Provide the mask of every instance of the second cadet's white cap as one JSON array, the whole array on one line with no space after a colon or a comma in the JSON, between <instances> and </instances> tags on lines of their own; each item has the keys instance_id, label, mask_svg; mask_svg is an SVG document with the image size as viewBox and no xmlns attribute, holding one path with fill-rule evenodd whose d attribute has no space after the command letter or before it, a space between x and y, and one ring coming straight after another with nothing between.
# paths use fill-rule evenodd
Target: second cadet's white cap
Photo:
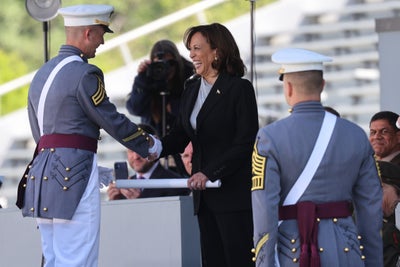
<instances>
[{"instance_id":1,"label":"second cadet's white cap","mask_svg":"<svg viewBox=\"0 0 400 267\"><path fill-rule=\"evenodd\" d=\"M300 72L305 71L317 70L322 71L323 69L323 63L332 61L332 58L309 50L296 48L286 48L280 50L276 52L271 56L271 60L275 63L281 64L281 68L279 69L280 79L282 81L282 75L286 73Z\"/></svg>"},{"instance_id":2,"label":"second cadet's white cap","mask_svg":"<svg viewBox=\"0 0 400 267\"><path fill-rule=\"evenodd\" d=\"M83 5L77 5L68 7L60 8L57 13L60 14L64 17L64 26L78 26L99 25L104 26L106 32L114 33L109 27L110 23L110 18L114 10L113 6L108 5L88 4Z\"/></svg>"}]
</instances>

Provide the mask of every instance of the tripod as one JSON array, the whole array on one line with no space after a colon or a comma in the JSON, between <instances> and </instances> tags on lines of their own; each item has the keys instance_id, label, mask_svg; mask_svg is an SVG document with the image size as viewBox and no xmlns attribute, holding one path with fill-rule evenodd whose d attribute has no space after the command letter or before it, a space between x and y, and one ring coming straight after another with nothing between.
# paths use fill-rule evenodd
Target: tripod
<instances>
[{"instance_id":1,"label":"tripod","mask_svg":"<svg viewBox=\"0 0 400 267\"><path fill-rule=\"evenodd\" d=\"M164 90L161 90L159 94L160 94L162 101L162 112L161 116L162 128L162 137L164 137L167 133L167 96L171 93L166 89L162 89ZM176 154L172 155L173 158L178 172L183 175L186 173L181 157L179 154ZM168 162L168 156L164 156L164 166L167 170L168 169L170 168Z\"/></svg>"}]
</instances>

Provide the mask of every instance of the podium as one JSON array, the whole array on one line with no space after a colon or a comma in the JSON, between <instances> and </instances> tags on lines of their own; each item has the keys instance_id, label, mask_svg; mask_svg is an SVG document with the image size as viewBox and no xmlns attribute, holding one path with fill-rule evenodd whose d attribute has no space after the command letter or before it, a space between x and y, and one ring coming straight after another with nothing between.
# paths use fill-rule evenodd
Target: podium
<instances>
[{"instance_id":1,"label":"podium","mask_svg":"<svg viewBox=\"0 0 400 267\"><path fill-rule=\"evenodd\" d=\"M193 214L192 196L174 196L167 197L126 200L105 201L101 202L101 218L99 267L152 267L156 266L171 267L201 267L201 262L199 234L197 219ZM20 211L16 207L0 210L0 234L2 241L0 245L0 255L2 266L14 267L27 266L40 266L41 259L40 233L37 228L35 218L23 218Z\"/></svg>"},{"instance_id":2,"label":"podium","mask_svg":"<svg viewBox=\"0 0 400 267\"><path fill-rule=\"evenodd\" d=\"M193 213L193 208L192 197L188 196L175 196L173 197L149 198L129 200L119 200L103 202L102 207L102 220L100 242L100 246L99 267L152 267L156 266L171 267L200 267L201 261L199 235L197 220Z\"/></svg>"}]
</instances>

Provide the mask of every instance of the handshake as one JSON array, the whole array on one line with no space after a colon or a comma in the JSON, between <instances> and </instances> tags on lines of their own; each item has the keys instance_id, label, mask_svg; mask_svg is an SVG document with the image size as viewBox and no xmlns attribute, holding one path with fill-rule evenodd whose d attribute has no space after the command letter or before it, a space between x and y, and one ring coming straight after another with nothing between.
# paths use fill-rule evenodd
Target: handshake
<instances>
[{"instance_id":1,"label":"handshake","mask_svg":"<svg viewBox=\"0 0 400 267\"><path fill-rule=\"evenodd\" d=\"M154 135L149 134L150 138L151 136L150 140L149 145L150 143L149 152L149 156L146 158L150 161L153 161L159 158L160 155L162 151L162 146L161 141L153 136Z\"/></svg>"}]
</instances>

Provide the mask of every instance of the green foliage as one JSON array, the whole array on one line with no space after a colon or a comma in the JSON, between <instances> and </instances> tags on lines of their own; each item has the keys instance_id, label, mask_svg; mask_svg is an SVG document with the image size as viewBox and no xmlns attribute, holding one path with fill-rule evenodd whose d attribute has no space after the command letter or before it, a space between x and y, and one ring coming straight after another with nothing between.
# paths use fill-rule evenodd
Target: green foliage
<instances>
[{"instance_id":1,"label":"green foliage","mask_svg":"<svg viewBox=\"0 0 400 267\"><path fill-rule=\"evenodd\" d=\"M19 56L16 52L7 53L0 49L0 84L13 79L17 78L22 75L27 73L27 66ZM27 94L28 87L26 87L9 93L5 95L0 98L0 115L6 114L11 111L26 106L26 102Z\"/></svg>"},{"instance_id":2,"label":"green foliage","mask_svg":"<svg viewBox=\"0 0 400 267\"><path fill-rule=\"evenodd\" d=\"M2 6L7 8L0 9L0 25L4 25L0 39L0 84L26 74L39 68L44 63L44 42L45 38L43 29L44 23L33 19L25 9L25 0L2 0ZM199 0L188 0L184 1L172 0L85 0L84 3L91 4L112 4L115 8L115 14L113 15L111 27L116 34L105 36L106 40L144 25L159 18L170 14L183 8L199 2ZM182 39L183 33L188 27L202 23L201 19L206 19L205 23L218 22L222 23L250 11L250 0L230 0L205 11L157 31L149 35L130 42L128 46L134 58L140 58L148 55L149 49L155 41L162 39L169 39L179 43ZM49 22L48 39L49 58L56 55L60 46L65 42L63 19L58 16ZM27 88L21 88L0 98L0 115L26 105ZM124 63L119 51L115 49L97 56L90 62L100 67L105 72L118 68ZM81 4L83 0L63 0L61 5L66 6ZM275 0L256 0L255 2L256 7L261 7Z\"/></svg>"},{"instance_id":3,"label":"green foliage","mask_svg":"<svg viewBox=\"0 0 400 267\"><path fill-rule=\"evenodd\" d=\"M16 52L11 52L7 53L3 50L0 47L0 84L7 81L17 78L23 74L26 74L27 70L27 66L26 65Z\"/></svg>"}]
</instances>

